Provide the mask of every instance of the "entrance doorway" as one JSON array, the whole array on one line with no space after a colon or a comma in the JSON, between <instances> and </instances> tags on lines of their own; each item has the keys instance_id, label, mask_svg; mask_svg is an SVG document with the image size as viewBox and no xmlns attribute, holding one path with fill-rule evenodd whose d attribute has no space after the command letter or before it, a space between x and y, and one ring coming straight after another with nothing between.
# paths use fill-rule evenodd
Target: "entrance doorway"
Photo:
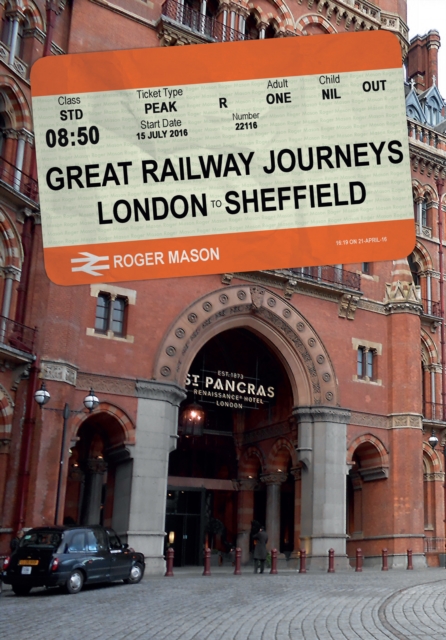
<instances>
[{"instance_id":1,"label":"entrance doorway","mask_svg":"<svg viewBox=\"0 0 446 640\"><path fill-rule=\"evenodd\" d=\"M191 365L186 383L188 395L180 407L179 439L176 450L170 454L166 521L167 543L174 545L175 565L202 564L204 547L209 547L220 564L232 561L231 550L238 545L242 529L246 535L245 556L241 561L247 562L253 549L252 532L259 523L265 525L268 519L267 504L274 504L276 524L274 544L280 549L293 551L294 545L294 509L295 493L294 478L289 471L292 467L290 452L296 439L296 430L290 420L292 413L292 391L285 369L271 346L249 329L230 329L214 337L200 350ZM199 404L205 412L204 427L194 432L190 425L182 429L182 412L190 414L190 407ZM255 468L245 464L245 454L254 452ZM251 497L247 499L246 481L250 483Z\"/></svg>"}]
</instances>

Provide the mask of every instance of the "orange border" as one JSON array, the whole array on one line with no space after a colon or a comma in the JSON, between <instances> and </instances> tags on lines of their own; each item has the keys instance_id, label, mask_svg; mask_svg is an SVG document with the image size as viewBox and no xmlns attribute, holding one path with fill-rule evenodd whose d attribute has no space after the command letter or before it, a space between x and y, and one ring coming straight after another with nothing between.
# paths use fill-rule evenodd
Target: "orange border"
<instances>
[{"instance_id":1,"label":"orange border","mask_svg":"<svg viewBox=\"0 0 446 640\"><path fill-rule=\"evenodd\" d=\"M212 44L208 45L127 50L52 56L39 59L31 69L31 88L33 97L165 86L271 78L280 78L288 76L325 74L394 68L401 68L401 51L398 38L388 31L371 31L359 33L344 33L321 37L302 37Z\"/></svg>"},{"instance_id":2,"label":"orange border","mask_svg":"<svg viewBox=\"0 0 446 640\"><path fill-rule=\"evenodd\" d=\"M115 282L260 270L329 264L342 264L393 259L409 255L415 245L415 233L414 218L403 220L372 223L351 224L309 228L251 232L154 240L117 242L66 247L54 247L44 249L46 271L50 279L57 284L68 285L107 282ZM71 259L80 257L80 252L88 252L97 256L110 256L111 269L103 270L103 276L97 277L81 272L71 273ZM168 264L168 252L219 247L220 260ZM160 252L164 258L164 264L149 266L113 266L113 255L133 255ZM378 238L381 242L363 242L369 238ZM381 241L385 235L388 241Z\"/></svg>"}]
</instances>

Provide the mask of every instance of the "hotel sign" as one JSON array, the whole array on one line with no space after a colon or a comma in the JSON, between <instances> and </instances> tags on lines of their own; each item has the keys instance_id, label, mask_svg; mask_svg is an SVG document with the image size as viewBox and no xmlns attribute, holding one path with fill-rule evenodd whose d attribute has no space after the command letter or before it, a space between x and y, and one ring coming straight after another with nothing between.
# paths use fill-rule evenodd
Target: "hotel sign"
<instances>
[{"instance_id":1,"label":"hotel sign","mask_svg":"<svg viewBox=\"0 0 446 640\"><path fill-rule=\"evenodd\" d=\"M46 271L52 280L61 285L107 282L392 259L410 254L415 242L400 44L394 35L383 30L318 38L294 38L45 57L34 64L31 76Z\"/></svg>"},{"instance_id":2,"label":"hotel sign","mask_svg":"<svg viewBox=\"0 0 446 640\"><path fill-rule=\"evenodd\" d=\"M270 403L275 396L275 386L266 386L260 383L257 378L249 377L238 373L219 370L215 372L207 371L201 375L189 373L186 379L186 388L189 392L193 392L197 402L214 404L218 406L234 409L253 408L259 408Z\"/></svg>"}]
</instances>

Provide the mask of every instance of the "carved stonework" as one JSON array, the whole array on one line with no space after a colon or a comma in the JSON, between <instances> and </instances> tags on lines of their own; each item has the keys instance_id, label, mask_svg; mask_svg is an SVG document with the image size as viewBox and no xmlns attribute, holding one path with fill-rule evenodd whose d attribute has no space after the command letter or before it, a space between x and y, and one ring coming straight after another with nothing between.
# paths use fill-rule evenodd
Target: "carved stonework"
<instances>
[{"instance_id":1,"label":"carved stonework","mask_svg":"<svg viewBox=\"0 0 446 640\"><path fill-rule=\"evenodd\" d=\"M387 428L391 427L389 421L387 417L374 414L369 414L355 411L351 411L350 424L355 425L368 427Z\"/></svg>"},{"instance_id":2,"label":"carved stonework","mask_svg":"<svg viewBox=\"0 0 446 640\"><path fill-rule=\"evenodd\" d=\"M391 283L386 283L386 289L385 302L388 313L409 313L421 315L422 311L422 303L420 299L419 292L413 283L406 282L397 280Z\"/></svg>"},{"instance_id":3,"label":"carved stonework","mask_svg":"<svg viewBox=\"0 0 446 640\"><path fill-rule=\"evenodd\" d=\"M136 393L137 397L147 399L165 401L177 406L186 398L186 393L184 389L173 383L157 381L141 380L137 380L136 385Z\"/></svg>"},{"instance_id":4,"label":"carved stonework","mask_svg":"<svg viewBox=\"0 0 446 640\"><path fill-rule=\"evenodd\" d=\"M255 478L240 478L237 483L238 485L238 490L241 491L251 491L255 490L258 485L258 480Z\"/></svg>"},{"instance_id":5,"label":"carved stonework","mask_svg":"<svg viewBox=\"0 0 446 640\"><path fill-rule=\"evenodd\" d=\"M361 478L364 482L368 482L388 478L389 472L387 467L378 466L380 467L359 468L358 472Z\"/></svg>"},{"instance_id":6,"label":"carved stonework","mask_svg":"<svg viewBox=\"0 0 446 640\"><path fill-rule=\"evenodd\" d=\"M422 416L415 414L394 414L390 416L391 428L403 428L422 429Z\"/></svg>"},{"instance_id":7,"label":"carved stonework","mask_svg":"<svg viewBox=\"0 0 446 640\"><path fill-rule=\"evenodd\" d=\"M348 293L345 293L339 301L338 316L342 318L346 318L350 320L354 320L355 314L356 309L360 300L360 296Z\"/></svg>"},{"instance_id":8,"label":"carved stonework","mask_svg":"<svg viewBox=\"0 0 446 640\"><path fill-rule=\"evenodd\" d=\"M52 380L66 383L71 385L76 386L77 373L78 369L75 365L64 362L41 360L41 372L40 377L46 380Z\"/></svg>"},{"instance_id":9,"label":"carved stonework","mask_svg":"<svg viewBox=\"0 0 446 640\"><path fill-rule=\"evenodd\" d=\"M349 424L351 414L349 410L333 407L308 406L304 407L297 407L293 408L293 414L298 420L298 422L329 422L343 424Z\"/></svg>"},{"instance_id":10,"label":"carved stonework","mask_svg":"<svg viewBox=\"0 0 446 640\"><path fill-rule=\"evenodd\" d=\"M251 287L250 290L252 303L254 308L259 310L263 303L265 293L265 290L259 287Z\"/></svg>"},{"instance_id":11,"label":"carved stonework","mask_svg":"<svg viewBox=\"0 0 446 640\"><path fill-rule=\"evenodd\" d=\"M285 482L287 478L287 474L283 472L278 472L276 473L267 473L261 475L261 480L264 484L269 485L279 485Z\"/></svg>"},{"instance_id":12,"label":"carved stonework","mask_svg":"<svg viewBox=\"0 0 446 640\"><path fill-rule=\"evenodd\" d=\"M84 390L88 390L92 388L99 393L104 393L116 395L135 396L136 394L136 381L131 379L119 378L89 374L80 371L77 376L77 381L76 388Z\"/></svg>"},{"instance_id":13,"label":"carved stonework","mask_svg":"<svg viewBox=\"0 0 446 640\"><path fill-rule=\"evenodd\" d=\"M107 469L107 464L104 459L92 458L85 461L85 469L87 473L94 474L101 474L101 475L105 473Z\"/></svg>"},{"instance_id":14,"label":"carved stonework","mask_svg":"<svg viewBox=\"0 0 446 640\"><path fill-rule=\"evenodd\" d=\"M444 472L436 472L432 473L424 473L423 478L424 476L424 480L430 482L435 481L439 481L444 482L445 478L445 476Z\"/></svg>"}]
</instances>

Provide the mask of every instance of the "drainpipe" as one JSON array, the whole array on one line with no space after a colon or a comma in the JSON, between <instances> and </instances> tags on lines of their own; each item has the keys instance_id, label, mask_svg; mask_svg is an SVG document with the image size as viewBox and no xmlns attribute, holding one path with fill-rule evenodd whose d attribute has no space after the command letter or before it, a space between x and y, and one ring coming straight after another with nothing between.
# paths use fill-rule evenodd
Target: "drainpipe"
<instances>
[{"instance_id":1,"label":"drainpipe","mask_svg":"<svg viewBox=\"0 0 446 640\"><path fill-rule=\"evenodd\" d=\"M442 383L441 387L442 405L442 420L446 422L446 363L445 340L445 328L444 324L445 318L444 295L444 272L443 249L443 227L442 204L442 199L444 184L444 179L437 178L436 183L439 198L438 215L439 251L440 290L440 303L441 325L440 339L441 349L442 373Z\"/></svg>"},{"instance_id":2,"label":"drainpipe","mask_svg":"<svg viewBox=\"0 0 446 640\"><path fill-rule=\"evenodd\" d=\"M43 53L43 57L51 55L51 51L52 39L55 25L55 21L57 13L58 5L57 1L53 0L47 0L46 5L46 14L47 30L44 47Z\"/></svg>"},{"instance_id":3,"label":"drainpipe","mask_svg":"<svg viewBox=\"0 0 446 640\"><path fill-rule=\"evenodd\" d=\"M23 325L24 324L26 309L26 301L29 284L31 266L32 248L34 229L34 221L32 217L28 216L25 221L22 233L22 242L24 253L24 258L20 282L17 292L17 303L15 317L15 321Z\"/></svg>"},{"instance_id":4,"label":"drainpipe","mask_svg":"<svg viewBox=\"0 0 446 640\"><path fill-rule=\"evenodd\" d=\"M20 461L17 491L17 506L13 524L15 531L25 526L29 526L33 523L26 522L26 506L28 494L30 473L31 448L37 405L34 399L34 395L37 389L38 375L40 371L38 356L31 366L26 401L25 417L22 429L22 445L20 453Z\"/></svg>"}]
</instances>

